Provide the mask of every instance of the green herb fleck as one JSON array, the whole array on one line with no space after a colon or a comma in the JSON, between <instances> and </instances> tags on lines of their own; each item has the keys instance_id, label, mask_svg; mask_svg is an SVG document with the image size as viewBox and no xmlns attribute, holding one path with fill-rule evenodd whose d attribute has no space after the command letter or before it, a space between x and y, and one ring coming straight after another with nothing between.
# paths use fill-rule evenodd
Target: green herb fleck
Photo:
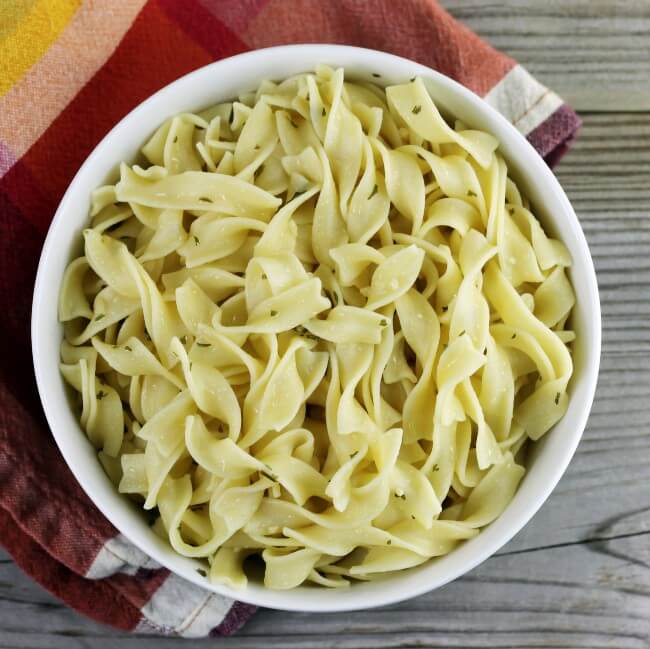
<instances>
[{"instance_id":1,"label":"green herb fleck","mask_svg":"<svg viewBox=\"0 0 650 649\"><path fill-rule=\"evenodd\" d=\"M373 71L372 76L376 78L380 78L382 76L378 73L374 73Z\"/></svg>"},{"instance_id":2,"label":"green herb fleck","mask_svg":"<svg viewBox=\"0 0 650 649\"><path fill-rule=\"evenodd\" d=\"M517 336L516 332L515 334L514 332L511 337L511 339L515 339Z\"/></svg>"},{"instance_id":3,"label":"green herb fleck","mask_svg":"<svg viewBox=\"0 0 650 649\"><path fill-rule=\"evenodd\" d=\"M195 245L197 246L201 243L200 242L199 238L195 235L193 237Z\"/></svg>"},{"instance_id":4,"label":"green herb fleck","mask_svg":"<svg viewBox=\"0 0 650 649\"><path fill-rule=\"evenodd\" d=\"M411 514L411 519L415 520L416 519L415 515Z\"/></svg>"},{"instance_id":5,"label":"green herb fleck","mask_svg":"<svg viewBox=\"0 0 650 649\"><path fill-rule=\"evenodd\" d=\"M267 276L264 272L261 276L261 279L266 280L267 278Z\"/></svg>"},{"instance_id":6,"label":"green herb fleck","mask_svg":"<svg viewBox=\"0 0 650 649\"><path fill-rule=\"evenodd\" d=\"M173 143L177 143L178 139L178 136L175 136L173 139Z\"/></svg>"},{"instance_id":7,"label":"green herb fleck","mask_svg":"<svg viewBox=\"0 0 650 649\"><path fill-rule=\"evenodd\" d=\"M325 107L323 107L322 110L322 116L325 117L327 112Z\"/></svg>"},{"instance_id":8,"label":"green herb fleck","mask_svg":"<svg viewBox=\"0 0 650 649\"><path fill-rule=\"evenodd\" d=\"M372 197L376 194L378 190L378 186L375 184L372 191L368 197L368 200L372 199Z\"/></svg>"},{"instance_id":9,"label":"green herb fleck","mask_svg":"<svg viewBox=\"0 0 650 649\"><path fill-rule=\"evenodd\" d=\"M467 192L467 196L472 197L477 197L477 194L472 190L468 190Z\"/></svg>"},{"instance_id":10,"label":"green herb fleck","mask_svg":"<svg viewBox=\"0 0 650 649\"><path fill-rule=\"evenodd\" d=\"M380 322L380 326L382 327L386 327L388 324L388 323L387 319L382 319Z\"/></svg>"},{"instance_id":11,"label":"green herb fleck","mask_svg":"<svg viewBox=\"0 0 650 649\"><path fill-rule=\"evenodd\" d=\"M197 567L196 572L203 577L207 577L207 571L202 568L198 568Z\"/></svg>"},{"instance_id":12,"label":"green herb fleck","mask_svg":"<svg viewBox=\"0 0 650 649\"><path fill-rule=\"evenodd\" d=\"M555 404L558 405L559 405L559 401L561 396L561 393L557 392L555 398Z\"/></svg>"},{"instance_id":13,"label":"green herb fleck","mask_svg":"<svg viewBox=\"0 0 650 649\"><path fill-rule=\"evenodd\" d=\"M439 468L438 464L434 464L434 466L432 468L432 472L438 472L440 470L440 466Z\"/></svg>"},{"instance_id":14,"label":"green herb fleck","mask_svg":"<svg viewBox=\"0 0 650 649\"><path fill-rule=\"evenodd\" d=\"M197 346L202 347L209 347L210 345L210 343L206 343L196 342Z\"/></svg>"},{"instance_id":15,"label":"green herb fleck","mask_svg":"<svg viewBox=\"0 0 650 649\"><path fill-rule=\"evenodd\" d=\"M391 545L392 543L391 539L388 539L387 541L387 545Z\"/></svg>"},{"instance_id":16,"label":"green herb fleck","mask_svg":"<svg viewBox=\"0 0 650 649\"><path fill-rule=\"evenodd\" d=\"M96 396L97 400L101 400L108 395L107 394L107 393L102 390L100 390L97 394Z\"/></svg>"},{"instance_id":17,"label":"green herb fleck","mask_svg":"<svg viewBox=\"0 0 650 649\"><path fill-rule=\"evenodd\" d=\"M410 82L414 82L416 79L416 77L412 77L411 79L410 77Z\"/></svg>"},{"instance_id":18,"label":"green herb fleck","mask_svg":"<svg viewBox=\"0 0 650 649\"><path fill-rule=\"evenodd\" d=\"M124 347L124 349L130 352L132 352L133 351L131 347L127 345L127 346Z\"/></svg>"},{"instance_id":19,"label":"green herb fleck","mask_svg":"<svg viewBox=\"0 0 650 649\"><path fill-rule=\"evenodd\" d=\"M270 313L271 317L274 317L278 315L278 311L274 310L271 310Z\"/></svg>"},{"instance_id":20,"label":"green herb fleck","mask_svg":"<svg viewBox=\"0 0 650 649\"><path fill-rule=\"evenodd\" d=\"M356 451L350 455L350 459L353 459L358 453L358 451Z\"/></svg>"},{"instance_id":21,"label":"green herb fleck","mask_svg":"<svg viewBox=\"0 0 650 649\"><path fill-rule=\"evenodd\" d=\"M303 336L308 339L314 340L318 340L319 338L307 330L304 326L300 325L297 325L294 329L294 330L299 336Z\"/></svg>"},{"instance_id":22,"label":"green herb fleck","mask_svg":"<svg viewBox=\"0 0 650 649\"><path fill-rule=\"evenodd\" d=\"M101 313L97 315L96 315L94 319L96 321L98 321L104 318L105 316L105 314Z\"/></svg>"},{"instance_id":23,"label":"green herb fleck","mask_svg":"<svg viewBox=\"0 0 650 649\"><path fill-rule=\"evenodd\" d=\"M458 334L458 338L459 337L463 336L466 332L467 331L463 330Z\"/></svg>"},{"instance_id":24,"label":"green herb fleck","mask_svg":"<svg viewBox=\"0 0 650 649\"><path fill-rule=\"evenodd\" d=\"M254 150L258 150L260 149L260 145L258 144L257 143L254 147Z\"/></svg>"},{"instance_id":25,"label":"green herb fleck","mask_svg":"<svg viewBox=\"0 0 650 649\"><path fill-rule=\"evenodd\" d=\"M513 215L515 211L515 208L513 207L509 207L508 210L511 215Z\"/></svg>"},{"instance_id":26,"label":"green herb fleck","mask_svg":"<svg viewBox=\"0 0 650 649\"><path fill-rule=\"evenodd\" d=\"M199 197L198 201L199 200L201 202L213 203L214 202L211 198L207 197Z\"/></svg>"},{"instance_id":27,"label":"green herb fleck","mask_svg":"<svg viewBox=\"0 0 650 649\"><path fill-rule=\"evenodd\" d=\"M421 109L421 105L414 105L411 112L416 115L420 113Z\"/></svg>"}]
</instances>

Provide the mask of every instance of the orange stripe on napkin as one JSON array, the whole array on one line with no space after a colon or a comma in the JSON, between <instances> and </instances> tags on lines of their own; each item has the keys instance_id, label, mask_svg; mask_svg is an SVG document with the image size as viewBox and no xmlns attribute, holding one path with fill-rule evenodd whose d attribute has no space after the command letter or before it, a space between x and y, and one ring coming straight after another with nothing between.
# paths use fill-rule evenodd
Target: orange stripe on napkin
<instances>
[{"instance_id":1,"label":"orange stripe on napkin","mask_svg":"<svg viewBox=\"0 0 650 649\"><path fill-rule=\"evenodd\" d=\"M419 0L411 2L395 2L391 0L378 0L371 2L361 2L357 0L341 0L335 3L318 0L269 0L248 23L242 36L253 49L286 43L330 43L347 44L381 50L415 60L455 79L482 97L515 65L515 61L498 52L468 29L456 21L439 5L429 0ZM228 2L221 0L213 3L218 7Z\"/></svg>"}]
</instances>

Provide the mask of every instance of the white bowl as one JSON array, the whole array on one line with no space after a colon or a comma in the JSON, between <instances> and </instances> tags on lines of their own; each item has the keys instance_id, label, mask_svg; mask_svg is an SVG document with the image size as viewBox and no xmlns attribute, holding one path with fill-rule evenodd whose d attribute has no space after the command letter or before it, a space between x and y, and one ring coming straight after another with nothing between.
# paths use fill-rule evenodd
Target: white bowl
<instances>
[{"instance_id":1,"label":"white bowl","mask_svg":"<svg viewBox=\"0 0 650 649\"><path fill-rule=\"evenodd\" d=\"M484 101L458 83L418 63L377 51L337 45L295 45L259 50L216 62L193 72L162 89L126 116L100 143L79 170L59 206L43 248L34 291L32 318L32 341L35 372L43 407L57 444L80 485L112 524L147 554L182 577L201 586L246 602L276 609L326 612L359 609L388 604L424 593L457 578L488 558L512 538L544 503L566 469L583 432L595 392L600 354L601 329L600 308L595 272L586 240L570 203L551 170L521 134ZM510 505L493 524L446 556L375 582L357 583L342 591L303 586L289 591L273 591L256 582L239 591L209 583L196 572L197 561L179 556L152 532L141 512L125 497L119 494L104 472L80 425L58 367L62 328L57 319L57 298L65 267L80 248L81 232L87 223L91 190L106 182L122 160L132 160L140 146L159 124L176 113L201 109L253 89L264 79L279 79L312 69L319 63L345 67L347 75L376 81L371 73L380 73L383 84L401 83L417 74L423 78L437 105L470 125L496 135L511 173L531 201L546 231L564 241L575 261L570 274L577 298L572 321L578 336L574 345L575 374L570 385L570 403L566 415L534 448L526 476Z\"/></svg>"}]
</instances>

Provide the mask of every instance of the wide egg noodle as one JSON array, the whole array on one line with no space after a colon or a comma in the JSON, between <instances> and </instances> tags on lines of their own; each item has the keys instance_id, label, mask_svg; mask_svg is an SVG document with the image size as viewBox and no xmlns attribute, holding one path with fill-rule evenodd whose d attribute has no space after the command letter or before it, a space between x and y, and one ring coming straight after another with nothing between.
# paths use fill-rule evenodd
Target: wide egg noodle
<instances>
[{"instance_id":1,"label":"wide egg noodle","mask_svg":"<svg viewBox=\"0 0 650 649\"><path fill-rule=\"evenodd\" d=\"M118 490L158 516L152 528L180 554L203 562L207 579L234 588L246 586L250 555L262 558L266 587L285 590L306 583L334 589L416 566L449 552L497 518L510 503L523 476L524 446L547 433L566 411L573 368L571 314L576 299L567 270L572 261L565 245L547 234L512 178L494 137L445 117L419 78L385 89L324 65L282 81L264 81L257 90L199 112L172 116L156 129L142 148L144 166L121 164L118 182L101 186L90 196L90 225L83 233L83 251L65 270L59 297L59 318L64 327L60 371L77 397L81 425Z\"/></svg>"}]
</instances>

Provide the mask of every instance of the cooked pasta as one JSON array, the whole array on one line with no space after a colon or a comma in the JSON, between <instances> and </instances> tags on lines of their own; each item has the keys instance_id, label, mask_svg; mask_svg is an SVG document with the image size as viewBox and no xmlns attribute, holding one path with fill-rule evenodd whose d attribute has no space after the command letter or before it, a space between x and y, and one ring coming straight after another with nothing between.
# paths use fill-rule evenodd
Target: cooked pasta
<instances>
[{"instance_id":1,"label":"cooked pasta","mask_svg":"<svg viewBox=\"0 0 650 649\"><path fill-rule=\"evenodd\" d=\"M93 192L83 255L69 264L61 287L59 317L64 324L60 371L78 395L81 423L113 482L151 513L152 527L181 555L196 558L211 581L240 588L246 584L250 556L261 557L267 587L284 590L307 582L335 588L418 565L448 552L499 516L511 500L524 473L525 444L544 435L567 409L573 333L567 326L575 296L565 271L572 261L562 242L548 238L512 179L493 136L444 119L419 78L384 89L370 83L345 81L343 70L321 67L278 83L269 81L235 101L168 119L143 146L141 164L121 164L118 181Z\"/></svg>"}]
</instances>

